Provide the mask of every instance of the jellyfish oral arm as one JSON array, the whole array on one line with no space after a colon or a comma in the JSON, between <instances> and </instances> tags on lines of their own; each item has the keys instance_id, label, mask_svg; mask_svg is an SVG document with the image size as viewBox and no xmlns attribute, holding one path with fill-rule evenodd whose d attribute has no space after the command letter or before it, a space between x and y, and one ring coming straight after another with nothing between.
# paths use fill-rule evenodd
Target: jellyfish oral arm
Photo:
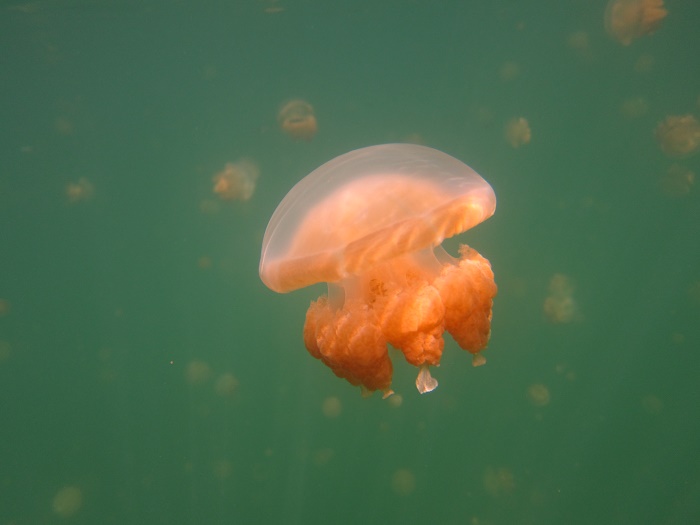
<instances>
[{"instance_id":1,"label":"jellyfish oral arm","mask_svg":"<svg viewBox=\"0 0 700 525\"><path fill-rule=\"evenodd\" d=\"M430 392L436 389L438 385L438 381L430 375L429 367L426 363L420 366L418 375L416 379L416 386L419 392L422 394Z\"/></svg>"}]
</instances>

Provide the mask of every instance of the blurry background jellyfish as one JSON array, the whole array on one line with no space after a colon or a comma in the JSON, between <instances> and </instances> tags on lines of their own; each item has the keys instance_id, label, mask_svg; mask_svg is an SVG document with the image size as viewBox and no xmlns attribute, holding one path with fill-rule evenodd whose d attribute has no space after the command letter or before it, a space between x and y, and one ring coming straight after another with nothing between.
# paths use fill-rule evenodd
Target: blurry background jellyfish
<instances>
[{"instance_id":1,"label":"blurry background jellyfish","mask_svg":"<svg viewBox=\"0 0 700 525\"><path fill-rule=\"evenodd\" d=\"M680 116L669 116L663 121L658 124L655 132L656 138L661 148L669 157L678 158L687 157L695 154L700 148L700 124L692 114Z\"/></svg>"},{"instance_id":2,"label":"blurry background jellyfish","mask_svg":"<svg viewBox=\"0 0 700 525\"><path fill-rule=\"evenodd\" d=\"M392 489L397 495L404 496L408 496L414 492L416 488L416 475L410 470L402 467L394 472L391 479L391 485Z\"/></svg>"},{"instance_id":3,"label":"blurry background jellyfish","mask_svg":"<svg viewBox=\"0 0 700 525\"><path fill-rule=\"evenodd\" d=\"M511 61L507 61L500 67L499 74L500 78L504 81L511 81L518 77L520 73L520 66L515 62Z\"/></svg>"},{"instance_id":4,"label":"blurry background jellyfish","mask_svg":"<svg viewBox=\"0 0 700 525\"><path fill-rule=\"evenodd\" d=\"M73 516L81 509L83 502L83 494L80 488L73 486L65 486L56 493L52 501L52 509L54 513L62 518L68 518Z\"/></svg>"},{"instance_id":5,"label":"blurry background jellyfish","mask_svg":"<svg viewBox=\"0 0 700 525\"><path fill-rule=\"evenodd\" d=\"M217 394L221 397L225 398L232 397L237 391L239 387L239 380L230 372L224 372L215 380L214 388Z\"/></svg>"},{"instance_id":6,"label":"blurry background jellyfish","mask_svg":"<svg viewBox=\"0 0 700 525\"><path fill-rule=\"evenodd\" d=\"M653 33L660 25L662 21L667 15L667 11L664 7L663 0L610 0L607 6L604 18L605 27L608 34L627 47L632 41L642 36Z\"/></svg>"},{"instance_id":7,"label":"blurry background jellyfish","mask_svg":"<svg viewBox=\"0 0 700 525\"><path fill-rule=\"evenodd\" d=\"M452 257L440 246L443 240L465 231L492 216L497 201L490 185L469 167L449 155L425 146L406 144L389 144L354 150L324 164L293 187L274 212L264 235L260 265L261 280L271 289L281 294L320 282L328 282L329 294L312 303L305 318L304 341L309 352L343 378L367 392L381 390L385 397L391 394L392 368L387 343L402 351L407 361L420 369L415 385L422 394L438 386L428 367L439 365L444 345L443 333L446 329L462 348L474 354L473 365L485 362L479 353L487 345L490 335L492 301L497 292L490 263L473 249L462 245L459 260Z\"/></svg>"},{"instance_id":8,"label":"blurry background jellyfish","mask_svg":"<svg viewBox=\"0 0 700 525\"><path fill-rule=\"evenodd\" d=\"M567 38L567 46L580 58L586 60L591 60L593 57L590 41L590 37L588 33L584 31L576 31L569 34Z\"/></svg>"},{"instance_id":9,"label":"blurry background jellyfish","mask_svg":"<svg viewBox=\"0 0 700 525\"><path fill-rule=\"evenodd\" d=\"M681 165L673 163L661 178L660 181L661 188L664 194L670 197L681 197L686 195L690 192L695 180L695 174L689 169Z\"/></svg>"},{"instance_id":10,"label":"blurry background jellyfish","mask_svg":"<svg viewBox=\"0 0 700 525\"><path fill-rule=\"evenodd\" d=\"M500 497L505 496L513 492L515 488L515 479L512 469L505 467L499 467L487 466L484 472L483 479L484 488L489 495L493 497Z\"/></svg>"},{"instance_id":11,"label":"blurry background jellyfish","mask_svg":"<svg viewBox=\"0 0 700 525\"><path fill-rule=\"evenodd\" d=\"M80 202L90 200L94 195L94 185L86 178L82 177L75 182L68 183L65 189L65 194L69 204L76 204Z\"/></svg>"},{"instance_id":12,"label":"blurry background jellyfish","mask_svg":"<svg viewBox=\"0 0 700 525\"><path fill-rule=\"evenodd\" d=\"M7 315L10 311L11 307L10 301L2 298L0 298L0 317Z\"/></svg>"},{"instance_id":13,"label":"blurry background jellyfish","mask_svg":"<svg viewBox=\"0 0 700 525\"><path fill-rule=\"evenodd\" d=\"M529 386L527 390L527 397L531 404L541 407L549 404L551 399L549 390L547 386L541 383L536 383Z\"/></svg>"},{"instance_id":14,"label":"blurry background jellyfish","mask_svg":"<svg viewBox=\"0 0 700 525\"><path fill-rule=\"evenodd\" d=\"M256 182L259 176L259 168L256 162L249 159L241 159L234 163L226 163L224 170L213 176L213 190L222 200L233 200L248 201L252 196L256 186Z\"/></svg>"},{"instance_id":15,"label":"blurry background jellyfish","mask_svg":"<svg viewBox=\"0 0 700 525\"><path fill-rule=\"evenodd\" d=\"M508 142L513 148L517 148L530 142L531 138L531 130L528 122L524 117L512 118L506 125L505 130L505 137Z\"/></svg>"},{"instance_id":16,"label":"blurry background jellyfish","mask_svg":"<svg viewBox=\"0 0 700 525\"><path fill-rule=\"evenodd\" d=\"M185 368L185 380L190 385L200 385L205 383L210 379L212 372L210 365L207 362L196 359L188 363Z\"/></svg>"},{"instance_id":17,"label":"blurry background jellyfish","mask_svg":"<svg viewBox=\"0 0 700 525\"><path fill-rule=\"evenodd\" d=\"M568 276L561 274L554 274L550 280L548 289L549 293L544 302L544 312L548 320L553 323L558 324L570 323L578 318L578 307L573 295L575 287L572 281Z\"/></svg>"},{"instance_id":18,"label":"blurry background jellyfish","mask_svg":"<svg viewBox=\"0 0 700 525\"><path fill-rule=\"evenodd\" d=\"M638 118L643 116L649 111L649 104L646 98L639 96L625 99L622 103L621 108L621 113L628 118Z\"/></svg>"},{"instance_id":19,"label":"blurry background jellyfish","mask_svg":"<svg viewBox=\"0 0 700 525\"><path fill-rule=\"evenodd\" d=\"M316 118L313 107L306 101L299 99L295 99L285 103L281 108L278 114L278 121L281 129L288 135L295 140L302 140L309 141L316 135L318 127Z\"/></svg>"}]
</instances>

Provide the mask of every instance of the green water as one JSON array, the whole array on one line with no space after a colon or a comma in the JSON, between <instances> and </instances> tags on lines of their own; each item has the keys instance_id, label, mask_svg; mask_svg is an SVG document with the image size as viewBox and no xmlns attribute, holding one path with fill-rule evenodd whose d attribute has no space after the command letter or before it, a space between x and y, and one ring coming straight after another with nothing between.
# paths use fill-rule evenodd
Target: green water
<instances>
[{"instance_id":1,"label":"green water","mask_svg":"<svg viewBox=\"0 0 700 525\"><path fill-rule=\"evenodd\" d=\"M697 184L670 195L661 182L673 162L700 175L700 154L675 161L660 151L653 130L668 115L700 114L700 2L667 0L669 15L657 32L623 47L604 32L605 0L482 1L314 0L148 1L41 0L27 3L2 2L0 23L0 525L60 523L149 524L299 523L304 524L688 524L700 522L700 387L700 196ZM403 403L364 397L306 352L301 333L306 309L323 285L284 295L273 294L257 278L260 247L269 216L295 182L334 156L365 145L416 139L464 160L492 184L499 200L495 216L445 246L454 254L458 242L467 242L491 261L499 287L486 366L476 368L448 336L436 392L420 396L413 385L416 371L396 356L393 387ZM212 175L243 156L261 167L257 188L249 202L222 202L212 192ZM283 102L299 96L314 105L320 131L311 142L294 142L278 128L277 111ZM571 282L574 316L553 324L543 310L551 278L559 273ZM514 149L504 138L505 122L523 115L532 129L531 143ZM65 189L84 178L94 190L90 197L71 203ZM647 109L632 118L620 110L626 100L642 97ZM579 31L586 46L573 48L568 40ZM324 403L334 403L340 414L324 414ZM235 378L232 389L222 389L221 378ZM550 397L532 399L532 385Z\"/></svg>"}]
</instances>

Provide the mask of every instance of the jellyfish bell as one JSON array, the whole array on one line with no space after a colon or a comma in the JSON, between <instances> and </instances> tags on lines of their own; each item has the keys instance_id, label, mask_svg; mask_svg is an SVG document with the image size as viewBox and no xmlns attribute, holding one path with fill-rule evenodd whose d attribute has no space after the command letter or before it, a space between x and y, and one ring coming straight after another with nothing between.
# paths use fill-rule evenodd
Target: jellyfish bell
<instances>
[{"instance_id":1,"label":"jellyfish bell","mask_svg":"<svg viewBox=\"0 0 700 525\"><path fill-rule=\"evenodd\" d=\"M607 33L624 45L630 45L633 40L656 31L667 14L663 0L610 0L607 6L604 18L604 23Z\"/></svg>"},{"instance_id":2,"label":"jellyfish bell","mask_svg":"<svg viewBox=\"0 0 700 525\"><path fill-rule=\"evenodd\" d=\"M304 339L308 351L331 368L334 373L369 392L379 390L391 395L392 364L388 354L387 343L402 351L407 361L420 369L416 385L422 394L438 386L428 367L439 365L444 343L442 333L447 330L461 347L474 354L476 364L489 340L492 300L497 291L489 262L470 247L461 246L459 259L453 258L440 246L443 240L468 230L493 215L497 200L490 184L462 162L433 148L412 144L388 144L353 150L322 165L294 186L275 210L264 235L260 265L260 278L271 289L282 294L320 282L328 282L329 294L312 303L305 318Z\"/></svg>"}]
</instances>

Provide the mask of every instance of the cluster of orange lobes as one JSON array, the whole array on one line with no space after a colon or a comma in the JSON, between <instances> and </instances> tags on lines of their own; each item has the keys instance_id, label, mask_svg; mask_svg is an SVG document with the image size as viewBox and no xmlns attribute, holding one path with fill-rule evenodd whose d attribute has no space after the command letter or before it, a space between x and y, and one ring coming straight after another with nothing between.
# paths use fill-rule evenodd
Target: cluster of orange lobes
<instances>
[{"instance_id":1,"label":"cluster of orange lobes","mask_svg":"<svg viewBox=\"0 0 700 525\"><path fill-rule=\"evenodd\" d=\"M409 363L419 368L416 385L421 394L437 388L437 381L430 375L429 366L439 366L444 345L443 334L446 329L462 348L472 353L474 366L485 363L480 353L489 341L493 299L497 290L489 262L473 249L462 245L458 260L447 253L441 246L443 240L463 232L489 218L495 212L496 198L491 186L463 162L435 149L413 144L387 144L354 150L325 163L295 185L276 209L265 232L260 265L261 280L273 291L285 293L320 282L328 282L328 294L311 303L306 318L303 338L308 351L340 377L370 393L378 389L386 396L391 395L392 367L387 344L401 350Z\"/></svg>"}]
</instances>

